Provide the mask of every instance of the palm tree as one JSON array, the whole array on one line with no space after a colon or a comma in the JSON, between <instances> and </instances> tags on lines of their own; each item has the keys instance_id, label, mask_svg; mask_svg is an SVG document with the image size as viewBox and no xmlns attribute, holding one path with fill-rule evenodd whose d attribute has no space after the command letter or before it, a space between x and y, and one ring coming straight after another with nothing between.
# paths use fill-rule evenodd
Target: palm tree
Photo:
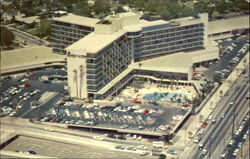
<instances>
[{"instance_id":1,"label":"palm tree","mask_svg":"<svg viewBox=\"0 0 250 159\"><path fill-rule=\"evenodd\" d=\"M83 69L83 65L80 65L80 69L79 67L80 71L80 99L82 96L82 80L84 73Z\"/></svg>"},{"instance_id":2,"label":"palm tree","mask_svg":"<svg viewBox=\"0 0 250 159\"><path fill-rule=\"evenodd\" d=\"M75 68L73 71L74 73L74 77L76 78L74 78L76 85L76 95L78 99L78 83L77 74L77 70Z\"/></svg>"},{"instance_id":3,"label":"palm tree","mask_svg":"<svg viewBox=\"0 0 250 159\"><path fill-rule=\"evenodd\" d=\"M223 90L221 90L219 91L220 95L221 97L223 93Z\"/></svg>"}]
</instances>

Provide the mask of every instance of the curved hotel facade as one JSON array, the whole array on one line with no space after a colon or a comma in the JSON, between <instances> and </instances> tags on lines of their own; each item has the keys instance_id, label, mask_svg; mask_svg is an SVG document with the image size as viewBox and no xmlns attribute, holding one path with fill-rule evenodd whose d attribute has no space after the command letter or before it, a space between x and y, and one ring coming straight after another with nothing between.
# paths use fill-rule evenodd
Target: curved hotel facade
<instances>
[{"instance_id":1,"label":"curved hotel facade","mask_svg":"<svg viewBox=\"0 0 250 159\"><path fill-rule=\"evenodd\" d=\"M142 20L139 15L131 12L109 16L101 20L96 21L93 27L95 30L66 48L68 72L68 88L72 97L85 98L103 99L118 92L130 83L134 76L139 76L147 78L170 80L176 80L184 82L191 81L192 77L193 65L198 63L219 59L219 54L218 47L207 39L208 13L199 14L197 18L190 17L166 21L162 20L150 21ZM58 22L64 18L61 16Z\"/></svg>"}]
</instances>

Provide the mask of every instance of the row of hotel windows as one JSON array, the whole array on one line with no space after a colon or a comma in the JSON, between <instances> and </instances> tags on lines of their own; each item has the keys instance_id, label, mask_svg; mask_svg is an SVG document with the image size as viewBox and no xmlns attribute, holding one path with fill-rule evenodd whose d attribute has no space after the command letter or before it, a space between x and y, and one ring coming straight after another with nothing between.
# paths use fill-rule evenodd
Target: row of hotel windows
<instances>
[{"instance_id":1,"label":"row of hotel windows","mask_svg":"<svg viewBox=\"0 0 250 159\"><path fill-rule=\"evenodd\" d=\"M74 43L76 41L71 41L65 39L65 38L63 39L59 39L61 40L55 39L53 39L52 42L62 46L63 44L64 48Z\"/></svg>"},{"instance_id":2,"label":"row of hotel windows","mask_svg":"<svg viewBox=\"0 0 250 159\"><path fill-rule=\"evenodd\" d=\"M130 40L126 38L126 35L124 35L122 36L107 46L97 53L95 54L90 55L90 57L96 57L101 56L115 47L117 48L120 46L118 46L121 41L124 45L125 43L127 47L129 47L130 41Z\"/></svg>"},{"instance_id":3,"label":"row of hotel windows","mask_svg":"<svg viewBox=\"0 0 250 159\"><path fill-rule=\"evenodd\" d=\"M86 36L84 35L88 35L88 33L84 33L80 34L81 33L77 34L70 33L58 31L55 31L51 34L53 35L64 36L71 37L80 38Z\"/></svg>"},{"instance_id":4,"label":"row of hotel windows","mask_svg":"<svg viewBox=\"0 0 250 159\"><path fill-rule=\"evenodd\" d=\"M60 32L60 33L64 33L62 32L69 33L82 34L86 34L86 35L90 33L91 33L91 32L83 30L70 29L62 27L52 27L53 32L61 31Z\"/></svg>"},{"instance_id":5,"label":"row of hotel windows","mask_svg":"<svg viewBox=\"0 0 250 159\"><path fill-rule=\"evenodd\" d=\"M154 38L158 37L159 38L170 37L175 36L184 35L192 33L202 32L205 30L201 29L192 29L194 30L190 30L186 31L188 30L178 32L166 33L165 34L163 33L159 34L159 33L152 32L153 34L149 36L145 36L145 35L142 37L147 38L149 37Z\"/></svg>"},{"instance_id":6,"label":"row of hotel windows","mask_svg":"<svg viewBox=\"0 0 250 159\"><path fill-rule=\"evenodd\" d=\"M93 31L95 29L93 27L89 27L75 24L67 23L58 21L54 21L53 20L52 25L54 24L64 26L71 28L73 28L85 30Z\"/></svg>"},{"instance_id":7,"label":"row of hotel windows","mask_svg":"<svg viewBox=\"0 0 250 159\"><path fill-rule=\"evenodd\" d=\"M131 72L127 74L127 75L114 85L107 91L102 95L102 98L105 98L110 95L115 91L119 89L118 88L122 85L123 85L123 89L126 85L128 85L131 83L131 80L130 80L134 73L133 72L135 71L131 71ZM127 84L125 85L123 84Z\"/></svg>"},{"instance_id":8,"label":"row of hotel windows","mask_svg":"<svg viewBox=\"0 0 250 159\"><path fill-rule=\"evenodd\" d=\"M185 37L177 37L165 39L159 40L145 41L144 43L140 42L136 42L134 46L135 48L142 47L150 45L154 45L165 44L174 45L174 43L180 44L194 41L198 40L202 40L203 38L203 36L196 36L198 35L194 36L191 35L184 38Z\"/></svg>"},{"instance_id":9,"label":"row of hotel windows","mask_svg":"<svg viewBox=\"0 0 250 159\"><path fill-rule=\"evenodd\" d=\"M174 46L165 48L160 48L153 50L144 51L138 50L135 51L135 58L137 58L147 55L152 56L150 55L154 55L160 53L164 53L162 54L169 52L174 52L183 50L193 48L201 47L203 46L203 42L197 42L195 43L182 45L178 46Z\"/></svg>"},{"instance_id":10,"label":"row of hotel windows","mask_svg":"<svg viewBox=\"0 0 250 159\"><path fill-rule=\"evenodd\" d=\"M137 49L146 50L150 48L161 47L172 46L179 45L187 43L191 43L197 41L202 41L203 39L203 37L195 37L197 38L192 38L176 41L171 41L167 42L157 41L149 42L142 44L136 45L135 49Z\"/></svg>"},{"instance_id":11,"label":"row of hotel windows","mask_svg":"<svg viewBox=\"0 0 250 159\"><path fill-rule=\"evenodd\" d=\"M149 30L151 31L147 30L148 31L150 32L144 32L146 31L143 27L143 35L152 35L153 32L155 32L159 34L172 32L184 30L192 30L194 28L199 28L197 27L203 28L204 24L203 23L199 23L199 24L190 25L186 26L181 26L170 28L161 28L164 30L158 30L157 31L157 26L155 26L156 28L154 29Z\"/></svg>"},{"instance_id":12,"label":"row of hotel windows","mask_svg":"<svg viewBox=\"0 0 250 159\"><path fill-rule=\"evenodd\" d=\"M110 81L120 74L122 71L126 69L126 68L127 67L123 66L117 70L110 70L110 72L109 73L101 74L103 75L99 77L88 75L87 76L88 79L94 79L92 78L96 77L95 79L99 78L100 79L98 83L97 79L96 81L87 80L88 86L87 84L87 89L89 89L89 91L97 91ZM98 84L97 86L95 85ZM101 82L102 81L104 82Z\"/></svg>"},{"instance_id":13,"label":"row of hotel windows","mask_svg":"<svg viewBox=\"0 0 250 159\"><path fill-rule=\"evenodd\" d=\"M164 29L172 26L172 24L170 23L166 23L168 24L158 25L147 27L145 27L144 26L143 31L152 31L153 30Z\"/></svg>"},{"instance_id":14,"label":"row of hotel windows","mask_svg":"<svg viewBox=\"0 0 250 159\"><path fill-rule=\"evenodd\" d=\"M79 38L80 38L84 37L79 35L78 38L69 37L57 36L53 36L50 38L54 39L66 41L71 42L75 42L79 40Z\"/></svg>"},{"instance_id":15,"label":"row of hotel windows","mask_svg":"<svg viewBox=\"0 0 250 159\"><path fill-rule=\"evenodd\" d=\"M199 36L203 36L203 32L195 32L197 33L192 33L181 35L174 34L171 36L170 37L166 36L159 35L147 37L143 37L135 41L138 42L142 42L151 40L160 39L165 39L165 41L171 41L176 39L176 40L184 38L193 37Z\"/></svg>"}]
</instances>

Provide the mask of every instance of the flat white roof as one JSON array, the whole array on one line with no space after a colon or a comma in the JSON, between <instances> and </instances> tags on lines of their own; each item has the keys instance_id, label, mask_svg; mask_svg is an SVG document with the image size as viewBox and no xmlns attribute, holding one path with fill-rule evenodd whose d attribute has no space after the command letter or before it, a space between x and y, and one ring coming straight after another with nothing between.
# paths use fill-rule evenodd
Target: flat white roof
<instances>
[{"instance_id":1,"label":"flat white roof","mask_svg":"<svg viewBox=\"0 0 250 159\"><path fill-rule=\"evenodd\" d=\"M187 54L182 52L180 53L176 53L171 55L167 55L151 59L134 63L131 65L129 66L135 69L147 70L152 71L173 72L186 73L188 73L190 68L192 67L193 63L192 58ZM141 63L141 67L140 65Z\"/></svg>"},{"instance_id":2,"label":"flat white roof","mask_svg":"<svg viewBox=\"0 0 250 159\"><path fill-rule=\"evenodd\" d=\"M90 18L81 16L75 15L71 13L68 13L70 14L60 17L56 17L51 19L53 20L63 22L75 24L85 26L94 27L96 23L100 21L99 19Z\"/></svg>"},{"instance_id":3,"label":"flat white roof","mask_svg":"<svg viewBox=\"0 0 250 159\"><path fill-rule=\"evenodd\" d=\"M148 21L144 20L140 20L139 26L140 25L142 27L148 27L156 25L167 24L170 22L163 20Z\"/></svg>"},{"instance_id":4,"label":"flat white roof","mask_svg":"<svg viewBox=\"0 0 250 159\"><path fill-rule=\"evenodd\" d=\"M64 55L62 55L56 54L52 52L52 48L41 46L36 46L38 47L34 47L28 48L18 49L7 51L1 52L1 69L5 68L14 67L20 65L28 65L30 64L42 62L47 60L47 61L55 59L62 60L67 57Z\"/></svg>"},{"instance_id":5,"label":"flat white roof","mask_svg":"<svg viewBox=\"0 0 250 159\"><path fill-rule=\"evenodd\" d=\"M123 30L121 30L112 34L98 34L94 32L93 32L66 48L66 50L70 51L73 54L82 55L86 55L86 53L92 53L94 54L101 50L121 36L125 33Z\"/></svg>"},{"instance_id":6,"label":"flat white roof","mask_svg":"<svg viewBox=\"0 0 250 159\"><path fill-rule=\"evenodd\" d=\"M249 28L249 16L240 16L242 17L237 17L233 18L220 20L210 21L208 24L208 34L213 34L223 32L230 31L236 29Z\"/></svg>"}]
</instances>

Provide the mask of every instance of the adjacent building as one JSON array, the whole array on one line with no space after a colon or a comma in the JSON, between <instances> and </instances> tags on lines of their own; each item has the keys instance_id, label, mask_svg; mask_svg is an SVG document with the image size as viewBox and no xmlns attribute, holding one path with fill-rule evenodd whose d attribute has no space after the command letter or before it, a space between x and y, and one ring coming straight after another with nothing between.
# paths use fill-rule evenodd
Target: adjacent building
<instances>
[{"instance_id":1,"label":"adjacent building","mask_svg":"<svg viewBox=\"0 0 250 159\"><path fill-rule=\"evenodd\" d=\"M93 24L93 32L66 48L68 69L68 88L72 97L83 98L89 98L102 99L117 93L131 82L135 76L139 76L156 80L176 81L186 83L192 79L192 75L193 65L205 61L215 60L219 58L218 47L216 46L207 39L207 35L208 13L199 14L198 18L189 17L167 21L162 20L152 21L140 20L140 15L130 12L109 16ZM71 28L70 24L67 29Z\"/></svg>"}]
</instances>

